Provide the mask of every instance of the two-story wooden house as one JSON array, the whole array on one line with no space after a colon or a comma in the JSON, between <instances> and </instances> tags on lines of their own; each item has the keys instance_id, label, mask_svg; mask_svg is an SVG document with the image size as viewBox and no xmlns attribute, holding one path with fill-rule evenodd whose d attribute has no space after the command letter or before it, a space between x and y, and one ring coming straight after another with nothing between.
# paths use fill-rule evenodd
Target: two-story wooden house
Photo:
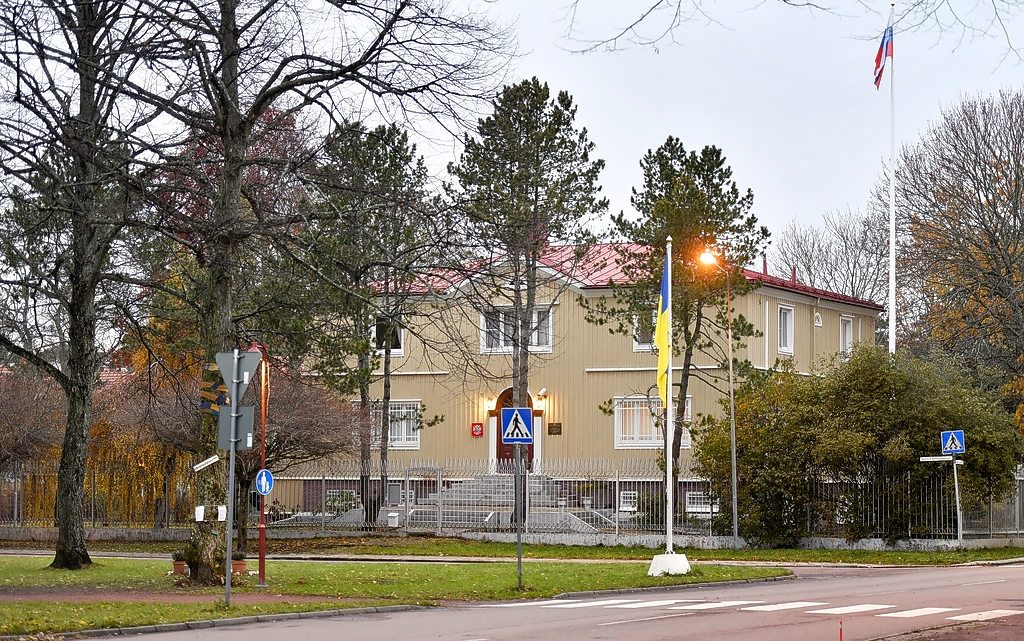
<instances>
[{"instance_id":1,"label":"two-story wooden house","mask_svg":"<svg viewBox=\"0 0 1024 641\"><path fill-rule=\"evenodd\" d=\"M526 454L533 473L559 479L579 478L595 468L656 470L654 463L663 449L663 437L650 411L661 404L654 389L657 355L649 338L609 333L609 328L587 322L581 300L612 296L608 282L623 282L610 245L598 245L583 262L563 271L557 260L545 260L546 284L539 289L533 320L536 328L530 338L529 403L534 415L534 442ZM392 335L389 453L389 480L394 487L378 488L385 505L402 502L401 474L408 467L466 470L461 476L502 473L513 456L511 446L501 443L499 408L509 405L511 393L511 346L503 327L509 320L499 304L482 314L460 299L460 279L446 280L430 306L449 310L442 329L426 326ZM760 271L744 270L744 275L761 286L733 300L734 313L743 316L760 332L735 353L757 368L770 368L780 359L791 359L796 372L810 372L819 360L863 342L874 342L879 304L814 288ZM688 417L720 413L725 374L719 363L698 355L694 365L719 382L718 390L693 376L684 410ZM307 475L306 510L317 502L307 495L338 492L329 488L349 487L350 474L338 472L319 478ZM681 460L685 469L695 443L686 435ZM459 348L433 335L441 332L460 335ZM422 417L443 416L443 422L420 429ZM383 389L379 380L371 390L377 399ZM282 499L290 506L297 498Z\"/></svg>"}]
</instances>

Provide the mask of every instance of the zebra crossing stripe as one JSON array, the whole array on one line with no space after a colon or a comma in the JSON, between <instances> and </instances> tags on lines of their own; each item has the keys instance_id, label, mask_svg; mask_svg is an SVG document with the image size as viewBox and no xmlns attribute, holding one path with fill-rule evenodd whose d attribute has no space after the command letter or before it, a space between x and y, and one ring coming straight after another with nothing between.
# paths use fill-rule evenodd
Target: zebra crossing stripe
<instances>
[{"instance_id":1,"label":"zebra crossing stripe","mask_svg":"<svg viewBox=\"0 0 1024 641\"><path fill-rule=\"evenodd\" d=\"M894 605L866 604L859 604L850 606L832 608L807 611L811 614L846 614L863 612L898 607Z\"/></svg>"},{"instance_id":2,"label":"zebra crossing stripe","mask_svg":"<svg viewBox=\"0 0 1024 641\"><path fill-rule=\"evenodd\" d=\"M814 602L799 601L768 605L761 605L741 608L741 610L767 612L819 606L828 605L828 602Z\"/></svg>"},{"instance_id":3,"label":"zebra crossing stripe","mask_svg":"<svg viewBox=\"0 0 1024 641\"><path fill-rule=\"evenodd\" d=\"M965 621L981 621L1010 616L1024 614L1024 610L991 610L981 612L956 616L948 617L948 620Z\"/></svg>"},{"instance_id":4,"label":"zebra crossing stripe","mask_svg":"<svg viewBox=\"0 0 1024 641\"><path fill-rule=\"evenodd\" d=\"M681 603L689 602L694 603L701 602L700 600L690 599L679 599L677 600L659 600L608 606L611 608L621 608L630 609L656 607L661 607Z\"/></svg>"},{"instance_id":5,"label":"zebra crossing stripe","mask_svg":"<svg viewBox=\"0 0 1024 641\"><path fill-rule=\"evenodd\" d=\"M952 608L926 607L925 608L921 608L897 612L886 613L877 615L879 617L906 618L911 618L947 612L958 611L960 608Z\"/></svg>"},{"instance_id":6,"label":"zebra crossing stripe","mask_svg":"<svg viewBox=\"0 0 1024 641\"><path fill-rule=\"evenodd\" d=\"M502 608L522 607L531 606L542 606L550 604L567 603L573 603L579 601L576 599L551 599L553 600L539 601L533 601L491 604L483 604L483 607Z\"/></svg>"},{"instance_id":7,"label":"zebra crossing stripe","mask_svg":"<svg viewBox=\"0 0 1024 641\"><path fill-rule=\"evenodd\" d=\"M617 604L635 602L640 600L636 599L610 599L608 600L590 601L543 605L540 607L549 608L580 608L606 606Z\"/></svg>"},{"instance_id":8,"label":"zebra crossing stripe","mask_svg":"<svg viewBox=\"0 0 1024 641\"><path fill-rule=\"evenodd\" d=\"M677 606L669 608L675 610L703 610L730 607L750 604L763 603L763 601L724 601L720 602L716 602L700 603L682 606Z\"/></svg>"}]
</instances>

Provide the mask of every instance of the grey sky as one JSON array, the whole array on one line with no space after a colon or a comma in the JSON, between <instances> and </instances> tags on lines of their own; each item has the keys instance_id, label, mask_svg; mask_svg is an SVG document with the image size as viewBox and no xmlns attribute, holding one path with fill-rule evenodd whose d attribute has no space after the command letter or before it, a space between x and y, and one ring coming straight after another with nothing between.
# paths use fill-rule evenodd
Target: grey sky
<instances>
[{"instance_id":1,"label":"grey sky","mask_svg":"<svg viewBox=\"0 0 1024 641\"><path fill-rule=\"evenodd\" d=\"M580 45L566 39L568 0L501 0L485 6L503 21L516 20L522 54L508 79L510 83L535 74L555 90L569 90L578 104L577 124L587 127L600 155L608 164L601 180L613 211L629 210L630 188L640 181L638 162L647 149L659 146L669 134L678 136L691 150L711 143L722 148L740 185L754 190L756 215L777 236L792 219L817 223L826 211L863 208L889 154L889 66L880 91L873 88L873 61L888 15L889 2L879 3L877 15L855 4L847 16L785 6L778 1L708 3L718 24L698 20L677 28L674 35L677 44L666 43L656 48L626 47L614 52L571 53L566 49ZM897 32L894 38L897 146L915 141L927 125L963 96L1020 88L1024 67L1013 57L1004 61L1006 43L996 38L964 40L934 32ZM641 3L581 0L576 25L581 36L606 36L628 21ZM1020 35L1017 45L1024 45L1024 20L1009 23Z\"/></svg>"}]
</instances>

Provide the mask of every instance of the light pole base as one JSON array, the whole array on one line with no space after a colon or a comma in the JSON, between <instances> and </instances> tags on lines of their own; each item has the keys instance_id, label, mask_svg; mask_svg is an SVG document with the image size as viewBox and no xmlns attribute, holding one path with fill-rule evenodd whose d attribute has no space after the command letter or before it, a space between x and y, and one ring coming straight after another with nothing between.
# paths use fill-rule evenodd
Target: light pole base
<instances>
[{"instance_id":1,"label":"light pole base","mask_svg":"<svg viewBox=\"0 0 1024 641\"><path fill-rule=\"evenodd\" d=\"M656 555L653 559L648 572L648 576L677 575L682 575L690 572L691 567L685 554L670 554L669 553Z\"/></svg>"}]
</instances>

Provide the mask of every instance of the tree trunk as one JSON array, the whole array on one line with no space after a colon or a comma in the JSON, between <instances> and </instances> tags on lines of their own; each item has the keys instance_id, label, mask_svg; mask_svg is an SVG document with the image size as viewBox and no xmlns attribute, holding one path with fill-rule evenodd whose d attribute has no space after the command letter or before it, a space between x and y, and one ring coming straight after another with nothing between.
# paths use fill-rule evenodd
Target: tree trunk
<instances>
[{"instance_id":1,"label":"tree trunk","mask_svg":"<svg viewBox=\"0 0 1024 641\"><path fill-rule=\"evenodd\" d=\"M66 128L64 144L70 155L71 191L74 195L71 223L71 265L68 276L71 290L67 312L69 348L65 389L68 414L59 470L56 504L58 535L52 568L77 569L92 563L86 548L84 529L84 485L92 410L92 396L98 361L96 338L97 313L95 306L95 293L106 249L95 219L99 209L95 153L100 130L97 123L99 116L96 101L97 71L91 63L80 64L78 93L79 113ZM94 61L97 56L95 40L97 32L96 9L92 3L75 3L75 18L79 27L75 34L79 55L83 61Z\"/></svg>"},{"instance_id":2,"label":"tree trunk","mask_svg":"<svg viewBox=\"0 0 1024 641\"><path fill-rule=\"evenodd\" d=\"M242 169L248 144L239 111L240 107L237 82L239 49L236 22L237 0L221 0L219 41L222 60L220 84L222 102L214 116L222 121L220 126L224 156L223 171L212 217L218 223L208 245L204 308L201 330L207 364L215 363L217 352L233 349L235 341L232 321L235 238L232 231L238 227L241 195ZM204 585L220 584L225 575L226 551L226 529L234 524L216 522L216 506L226 503L227 461L221 460L196 474L197 504L205 506L208 513L205 521L195 523L186 553L192 583ZM200 425L201 436L198 456L201 461L217 452L217 417L210 411L202 415ZM222 373L209 365L203 373L203 383L214 389L221 383ZM240 403L240 399L229 399L232 404ZM230 410L221 406L221 412Z\"/></svg>"},{"instance_id":3,"label":"tree trunk","mask_svg":"<svg viewBox=\"0 0 1024 641\"><path fill-rule=\"evenodd\" d=\"M383 392L381 404L382 412L380 456L381 462L381 487L386 496L388 485L388 453L389 443L391 384L390 376L391 370L391 348L389 342L385 342L384 346L383 371ZM407 496L404 501L409 501ZM390 328L389 330L389 339L390 341Z\"/></svg>"},{"instance_id":4,"label":"tree trunk","mask_svg":"<svg viewBox=\"0 0 1024 641\"><path fill-rule=\"evenodd\" d=\"M364 353L358 356L358 366L361 378L360 387L360 405L362 414L359 427L360 441L360 468L359 489L364 511L364 520L368 525L376 522L375 498L370 496L370 473L372 429L372 402L369 389L370 367L370 356ZM370 330L365 325L366 311L359 314L361 320L357 320L357 331L363 336L367 336Z\"/></svg>"}]
</instances>

